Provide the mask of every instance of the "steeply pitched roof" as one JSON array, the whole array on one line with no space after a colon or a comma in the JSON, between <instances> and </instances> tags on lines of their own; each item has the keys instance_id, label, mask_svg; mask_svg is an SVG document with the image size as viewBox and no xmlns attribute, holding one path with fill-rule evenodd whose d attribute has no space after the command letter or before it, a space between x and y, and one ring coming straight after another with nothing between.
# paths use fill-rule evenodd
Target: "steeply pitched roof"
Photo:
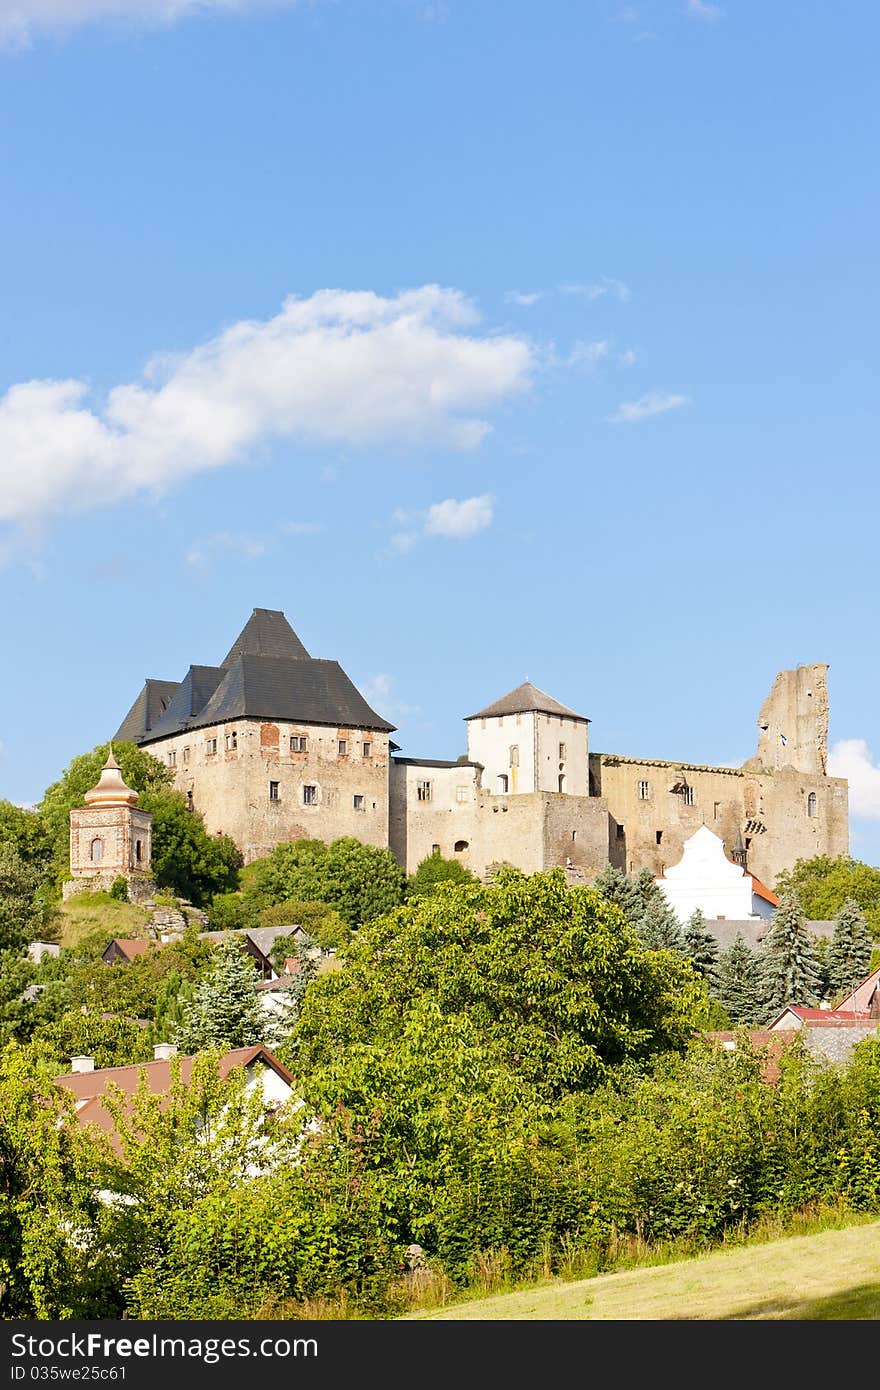
<instances>
[{"instance_id":1,"label":"steeply pitched roof","mask_svg":"<svg viewBox=\"0 0 880 1390\"><path fill-rule=\"evenodd\" d=\"M235 657L245 655L271 657L286 659L308 659L309 654L281 611L255 608L250 618L234 643L222 664L224 668L229 667Z\"/></svg>"},{"instance_id":2,"label":"steeply pitched roof","mask_svg":"<svg viewBox=\"0 0 880 1390\"><path fill-rule=\"evenodd\" d=\"M777 895L770 889L765 886L763 882L753 875L750 875L752 879L752 892L769 903L773 906L778 906L779 900Z\"/></svg>"},{"instance_id":3,"label":"steeply pitched roof","mask_svg":"<svg viewBox=\"0 0 880 1390\"><path fill-rule=\"evenodd\" d=\"M586 717L578 714L535 686L530 682L526 681L489 706L466 718L469 719L498 717L516 713L539 712L576 720L586 723L590 722Z\"/></svg>"},{"instance_id":4,"label":"steeply pitched roof","mask_svg":"<svg viewBox=\"0 0 880 1390\"><path fill-rule=\"evenodd\" d=\"M114 741L129 741L138 743L159 722L171 702L178 687L178 682L152 679L148 678L114 736Z\"/></svg>"},{"instance_id":5,"label":"steeply pitched roof","mask_svg":"<svg viewBox=\"0 0 880 1390\"><path fill-rule=\"evenodd\" d=\"M207 703L225 675L224 669L220 667L190 666L188 673L179 685L163 716L150 730L150 738L159 738L180 732L189 727Z\"/></svg>"},{"instance_id":6,"label":"steeply pitched roof","mask_svg":"<svg viewBox=\"0 0 880 1390\"><path fill-rule=\"evenodd\" d=\"M136 956L142 955L153 949L155 943L142 939L132 939L114 938L108 945L102 955L102 959L115 946L120 954L130 961Z\"/></svg>"}]
</instances>

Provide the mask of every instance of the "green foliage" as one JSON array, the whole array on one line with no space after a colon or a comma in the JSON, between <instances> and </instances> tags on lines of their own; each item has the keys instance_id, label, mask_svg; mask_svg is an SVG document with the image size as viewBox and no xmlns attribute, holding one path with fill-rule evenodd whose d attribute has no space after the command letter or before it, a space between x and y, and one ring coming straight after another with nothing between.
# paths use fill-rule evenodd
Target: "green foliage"
<instances>
[{"instance_id":1,"label":"green foliage","mask_svg":"<svg viewBox=\"0 0 880 1390\"><path fill-rule=\"evenodd\" d=\"M30 941L38 938L44 920L37 897L40 880L39 872L24 860L13 843L2 843L0 847L0 950L18 951L24 948Z\"/></svg>"},{"instance_id":2,"label":"green foliage","mask_svg":"<svg viewBox=\"0 0 880 1390\"><path fill-rule=\"evenodd\" d=\"M717 941L707 927L703 913L697 908L691 915L685 926L682 939L682 945L684 952L698 973L710 984L714 982L717 972L719 953Z\"/></svg>"},{"instance_id":3,"label":"green foliage","mask_svg":"<svg viewBox=\"0 0 880 1390\"><path fill-rule=\"evenodd\" d=\"M806 926L804 915L795 898L784 893L764 938L763 970L766 1018L769 1023L787 1004L812 1005L818 1002L817 992L820 984L820 971L813 937Z\"/></svg>"},{"instance_id":4,"label":"green foliage","mask_svg":"<svg viewBox=\"0 0 880 1390\"><path fill-rule=\"evenodd\" d=\"M719 955L716 976L712 992L735 1024L753 1025L762 1020L765 1013L763 966L762 956L748 946L741 933L737 933L736 939L730 947Z\"/></svg>"},{"instance_id":5,"label":"green foliage","mask_svg":"<svg viewBox=\"0 0 880 1390\"><path fill-rule=\"evenodd\" d=\"M158 885L171 889L177 895L199 906L210 900L216 893L226 894L236 887L241 859L240 851L229 836L209 835L199 812L189 809L184 794L168 789L146 791L139 804L153 815L152 850L152 871Z\"/></svg>"},{"instance_id":6,"label":"green foliage","mask_svg":"<svg viewBox=\"0 0 880 1390\"><path fill-rule=\"evenodd\" d=\"M862 910L874 939L880 941L880 869L847 856L833 859L827 856L817 856L811 859L797 861L793 868L779 875L776 882L777 894L795 894L808 920L834 921L839 911L849 899L854 900Z\"/></svg>"},{"instance_id":7,"label":"green foliage","mask_svg":"<svg viewBox=\"0 0 880 1390\"><path fill-rule=\"evenodd\" d=\"M213 961L193 990L192 997L183 1005L182 1018L173 1041L184 1054L215 1048L226 1050L253 1045L263 1041L266 1031L266 1020L260 1002L257 986L258 978L251 958L243 953L235 938L220 943L215 949Z\"/></svg>"},{"instance_id":8,"label":"green foliage","mask_svg":"<svg viewBox=\"0 0 880 1390\"><path fill-rule=\"evenodd\" d=\"M69 1069L67 1063L72 1056L94 1056L96 1068L116 1067L135 1062L152 1060L152 1046L145 1029L133 1019L118 1015L109 1015L87 1010L77 1009L66 1012L53 1022L39 1031L39 1040L56 1062L58 1073Z\"/></svg>"},{"instance_id":9,"label":"green foliage","mask_svg":"<svg viewBox=\"0 0 880 1390\"><path fill-rule=\"evenodd\" d=\"M832 995L839 997L851 992L868 972L872 954L872 937L865 917L857 901L851 898L846 901L837 913L832 939L827 951L828 984Z\"/></svg>"},{"instance_id":10,"label":"green foliage","mask_svg":"<svg viewBox=\"0 0 880 1390\"><path fill-rule=\"evenodd\" d=\"M128 884L126 878L120 875L115 878L112 883L110 889L110 897L115 900L124 901L129 901Z\"/></svg>"},{"instance_id":11,"label":"green foliage","mask_svg":"<svg viewBox=\"0 0 880 1390\"><path fill-rule=\"evenodd\" d=\"M609 1066L687 1044L700 989L691 967L671 954L645 952L617 909L588 888L568 888L562 870L530 876L501 870L494 884L445 885L361 929L347 950L344 969L316 980L306 996L297 1035L307 1067L324 1066L348 1047L368 1038L374 1047L397 1045L408 1009L425 996L435 998L444 1014L466 1014L518 1073L549 1093L596 1084Z\"/></svg>"},{"instance_id":12,"label":"green foliage","mask_svg":"<svg viewBox=\"0 0 880 1390\"><path fill-rule=\"evenodd\" d=\"M602 895L605 900L618 906L629 923L634 927L638 925L643 915L645 906L643 894L635 880L620 869L608 863L594 879L592 887Z\"/></svg>"},{"instance_id":13,"label":"green foliage","mask_svg":"<svg viewBox=\"0 0 880 1390\"><path fill-rule=\"evenodd\" d=\"M457 860L448 860L438 853L425 857L418 865L414 873L409 877L407 885L407 897L426 896L433 892L440 883L461 883L475 880L474 876L463 863Z\"/></svg>"},{"instance_id":14,"label":"green foliage","mask_svg":"<svg viewBox=\"0 0 880 1390\"><path fill-rule=\"evenodd\" d=\"M259 907L252 898L239 891L216 894L212 899L207 909L210 930L223 931L245 930L259 925Z\"/></svg>"},{"instance_id":15,"label":"green foliage","mask_svg":"<svg viewBox=\"0 0 880 1390\"><path fill-rule=\"evenodd\" d=\"M301 926L306 934L325 950L341 949L351 937L351 929L337 911L326 903L316 902L293 901L287 903L277 904L261 910L259 914L259 926L264 927L283 926L293 924Z\"/></svg>"},{"instance_id":16,"label":"green foliage","mask_svg":"<svg viewBox=\"0 0 880 1390\"><path fill-rule=\"evenodd\" d=\"M321 841L305 840L277 845L269 856L249 866L244 892L262 908L291 901L323 902L335 909L348 926L354 929L393 909L404 900L405 874L389 850L364 844L352 837L342 837L328 845Z\"/></svg>"},{"instance_id":17,"label":"green foliage","mask_svg":"<svg viewBox=\"0 0 880 1390\"><path fill-rule=\"evenodd\" d=\"M51 839L41 813L35 808L21 808L6 800L0 799L0 845L12 843L22 859L42 876L47 872L51 860L52 850Z\"/></svg>"},{"instance_id":18,"label":"green foliage","mask_svg":"<svg viewBox=\"0 0 880 1390\"><path fill-rule=\"evenodd\" d=\"M645 947L651 950L670 950L685 954L683 933L677 917L665 898L658 894L647 902L637 929L639 937Z\"/></svg>"}]
</instances>

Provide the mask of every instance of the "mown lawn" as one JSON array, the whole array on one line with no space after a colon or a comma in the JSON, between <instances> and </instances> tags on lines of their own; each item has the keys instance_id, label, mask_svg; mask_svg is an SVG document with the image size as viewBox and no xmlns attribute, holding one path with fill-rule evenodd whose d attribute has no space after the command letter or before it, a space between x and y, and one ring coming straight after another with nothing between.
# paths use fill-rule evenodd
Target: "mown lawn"
<instances>
[{"instance_id":1,"label":"mown lawn","mask_svg":"<svg viewBox=\"0 0 880 1390\"><path fill-rule=\"evenodd\" d=\"M797 1235L762 1244L731 1248L672 1264L628 1270L570 1283L556 1282L437 1309L409 1314L409 1318L457 1320L880 1320L880 1221L807 1235Z\"/></svg>"}]
</instances>

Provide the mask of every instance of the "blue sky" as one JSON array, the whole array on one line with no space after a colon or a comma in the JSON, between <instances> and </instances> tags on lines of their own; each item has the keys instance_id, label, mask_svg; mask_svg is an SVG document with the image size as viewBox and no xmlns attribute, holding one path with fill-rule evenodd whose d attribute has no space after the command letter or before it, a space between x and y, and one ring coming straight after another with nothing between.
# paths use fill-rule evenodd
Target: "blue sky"
<instances>
[{"instance_id":1,"label":"blue sky","mask_svg":"<svg viewBox=\"0 0 880 1390\"><path fill-rule=\"evenodd\" d=\"M757 712L778 668L828 661L835 765L851 777L852 853L880 864L880 653L877 642L877 6L864 3L550 0L316 0L302 4L155 0L0 0L0 177L3 331L0 335L0 572L4 621L0 795L32 802L73 756L111 734L146 676L180 679L189 664L218 662L254 606L282 608L313 655L338 658L416 756L455 756L464 749L463 718L527 677L588 716L595 749L699 761L738 762L754 752Z\"/></svg>"}]
</instances>

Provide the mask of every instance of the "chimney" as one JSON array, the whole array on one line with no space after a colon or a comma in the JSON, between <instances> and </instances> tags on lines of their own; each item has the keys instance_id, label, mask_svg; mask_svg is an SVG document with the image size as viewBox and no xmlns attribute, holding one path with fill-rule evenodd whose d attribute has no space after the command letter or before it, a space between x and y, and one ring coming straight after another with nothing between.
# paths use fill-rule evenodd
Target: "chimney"
<instances>
[{"instance_id":1,"label":"chimney","mask_svg":"<svg viewBox=\"0 0 880 1390\"><path fill-rule=\"evenodd\" d=\"M161 1061L167 1060L176 1055L177 1049L175 1045L167 1042L163 1042L154 1045L153 1051L154 1053L154 1060Z\"/></svg>"},{"instance_id":2,"label":"chimney","mask_svg":"<svg viewBox=\"0 0 880 1390\"><path fill-rule=\"evenodd\" d=\"M71 1070L72 1074L92 1073L95 1069L95 1059L93 1056L81 1055L71 1057Z\"/></svg>"}]
</instances>

